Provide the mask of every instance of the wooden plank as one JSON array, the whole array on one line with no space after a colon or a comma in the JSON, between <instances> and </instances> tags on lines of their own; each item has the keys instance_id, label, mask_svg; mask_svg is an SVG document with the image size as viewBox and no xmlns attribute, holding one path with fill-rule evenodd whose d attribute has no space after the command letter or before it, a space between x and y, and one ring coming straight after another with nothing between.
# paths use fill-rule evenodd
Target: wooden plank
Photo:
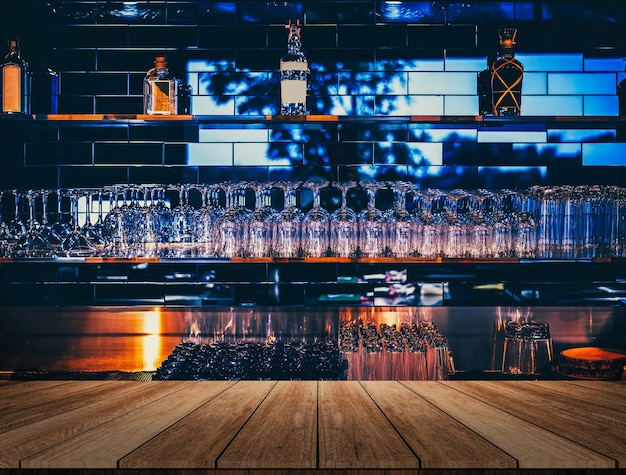
<instances>
[{"instance_id":1,"label":"wooden plank","mask_svg":"<svg viewBox=\"0 0 626 475\"><path fill-rule=\"evenodd\" d=\"M165 431L121 459L119 464L119 468L163 469L172 468L187 469L208 469L215 468L217 459L275 384L275 382L263 381L242 381L229 388L191 414L170 427ZM204 383L199 383L199 391Z\"/></svg>"},{"instance_id":2,"label":"wooden plank","mask_svg":"<svg viewBox=\"0 0 626 475\"><path fill-rule=\"evenodd\" d=\"M194 382L157 381L159 382L124 382L131 385L130 389L119 394L115 393L106 398L82 407L47 418L0 434L0 468L18 468L20 460L96 427L161 398L178 391L188 386ZM80 384L79 381L71 384Z\"/></svg>"},{"instance_id":3,"label":"wooden plank","mask_svg":"<svg viewBox=\"0 0 626 475\"><path fill-rule=\"evenodd\" d=\"M420 467L418 459L365 391L358 381L320 381L318 385L319 469L415 469Z\"/></svg>"},{"instance_id":4,"label":"wooden plank","mask_svg":"<svg viewBox=\"0 0 626 475\"><path fill-rule=\"evenodd\" d=\"M70 381L45 381L42 380L38 381L4 381L0 386L0 407L15 400L25 394L48 390L53 387L66 385Z\"/></svg>"},{"instance_id":5,"label":"wooden plank","mask_svg":"<svg viewBox=\"0 0 626 475\"><path fill-rule=\"evenodd\" d=\"M91 430L66 440L21 461L20 468L116 468L119 460L136 448L195 410L200 406L235 383L228 381L215 381L208 384L190 384L157 400L151 401L134 410L114 419Z\"/></svg>"},{"instance_id":6,"label":"wooden plank","mask_svg":"<svg viewBox=\"0 0 626 475\"><path fill-rule=\"evenodd\" d=\"M217 461L217 468L240 469L244 468L269 469L304 469L316 467L317 431L316 414L316 393L317 381L279 381Z\"/></svg>"},{"instance_id":7,"label":"wooden plank","mask_svg":"<svg viewBox=\"0 0 626 475\"><path fill-rule=\"evenodd\" d=\"M591 388L595 391L603 391L608 392L619 395L626 398L626 384L622 381L605 381L583 380L568 380L566 384L576 385L587 388Z\"/></svg>"},{"instance_id":8,"label":"wooden plank","mask_svg":"<svg viewBox=\"0 0 626 475\"><path fill-rule=\"evenodd\" d=\"M100 399L106 398L115 393L119 393L131 389L132 385L122 383L118 384L110 384L104 381L82 381L71 384L57 385L25 393L13 398L10 402L6 401L0 405L0 433L65 412L90 404Z\"/></svg>"},{"instance_id":9,"label":"wooden plank","mask_svg":"<svg viewBox=\"0 0 626 475\"><path fill-rule=\"evenodd\" d=\"M578 410L572 410L571 406L554 397L554 393L547 390L543 396L529 393L522 388L535 384L531 381L521 382L456 381L452 383L445 383L457 390L488 403L500 409L589 448L617 461L618 467L626 467L626 454L624 450L626 446L626 431L621 427L613 425L607 425L596 419L587 415L594 401L583 401Z\"/></svg>"},{"instance_id":10,"label":"wooden plank","mask_svg":"<svg viewBox=\"0 0 626 475\"><path fill-rule=\"evenodd\" d=\"M489 404L461 392L448 385L437 382L426 382L421 381L403 383L412 390L512 456L518 461L519 468L547 469L588 468L615 468L615 461L607 457L551 432Z\"/></svg>"},{"instance_id":11,"label":"wooden plank","mask_svg":"<svg viewBox=\"0 0 626 475\"><path fill-rule=\"evenodd\" d=\"M362 383L366 390L399 433L420 459L422 469L487 469L516 468L516 460L425 400L398 383L366 381Z\"/></svg>"}]
</instances>

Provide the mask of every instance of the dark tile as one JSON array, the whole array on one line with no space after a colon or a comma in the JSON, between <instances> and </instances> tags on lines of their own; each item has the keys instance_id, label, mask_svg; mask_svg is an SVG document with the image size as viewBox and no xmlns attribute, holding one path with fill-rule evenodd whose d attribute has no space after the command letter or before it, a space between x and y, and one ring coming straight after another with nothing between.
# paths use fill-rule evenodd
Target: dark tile
<instances>
[{"instance_id":1,"label":"dark tile","mask_svg":"<svg viewBox=\"0 0 626 475\"><path fill-rule=\"evenodd\" d=\"M520 189L527 188L534 185L547 183L547 167L519 167L495 166L491 167L485 166L480 166L478 170L479 187L487 189Z\"/></svg>"},{"instance_id":2,"label":"dark tile","mask_svg":"<svg viewBox=\"0 0 626 475\"><path fill-rule=\"evenodd\" d=\"M474 25L464 26L452 26L410 25L408 28L408 45L412 48L428 48L426 49L457 47L466 48L476 45L476 31Z\"/></svg>"},{"instance_id":3,"label":"dark tile","mask_svg":"<svg viewBox=\"0 0 626 475\"><path fill-rule=\"evenodd\" d=\"M34 166L30 167L18 166L7 166L2 167L2 173L0 173L0 188L5 189L17 189L22 190L48 188L54 188L59 186L58 179L58 170L56 166Z\"/></svg>"},{"instance_id":4,"label":"dark tile","mask_svg":"<svg viewBox=\"0 0 626 475\"><path fill-rule=\"evenodd\" d=\"M303 45L306 53L307 48L333 48L337 47L337 27L333 25L329 26L323 25L306 25L302 30L301 36Z\"/></svg>"},{"instance_id":5,"label":"dark tile","mask_svg":"<svg viewBox=\"0 0 626 475\"><path fill-rule=\"evenodd\" d=\"M59 100L59 113L66 114L94 114L95 100L93 96L60 95Z\"/></svg>"},{"instance_id":6,"label":"dark tile","mask_svg":"<svg viewBox=\"0 0 626 475\"><path fill-rule=\"evenodd\" d=\"M64 48L57 48L46 54L45 61L51 68L58 72L65 71L92 71L96 69L97 60L96 62L97 51L91 49L84 50L74 49L69 51Z\"/></svg>"},{"instance_id":7,"label":"dark tile","mask_svg":"<svg viewBox=\"0 0 626 475\"><path fill-rule=\"evenodd\" d=\"M461 142L447 142L443 144L443 165L511 165L515 164L515 160L513 152L513 145L509 143L483 143Z\"/></svg>"},{"instance_id":8,"label":"dark tile","mask_svg":"<svg viewBox=\"0 0 626 475\"><path fill-rule=\"evenodd\" d=\"M139 114L143 113L143 97L137 97L124 95L120 97L104 97L96 96L96 108L95 112L99 114Z\"/></svg>"},{"instance_id":9,"label":"dark tile","mask_svg":"<svg viewBox=\"0 0 626 475\"><path fill-rule=\"evenodd\" d=\"M430 188L451 189L459 188L474 189L479 188L478 171L478 166L442 166L438 167L430 166L426 167L418 166L408 166L408 179L423 188L430 187Z\"/></svg>"},{"instance_id":10,"label":"dark tile","mask_svg":"<svg viewBox=\"0 0 626 475\"><path fill-rule=\"evenodd\" d=\"M376 49L376 56L375 71L391 71L406 70L411 64L411 60L417 57L421 59L444 60L444 49L440 48L428 48L428 45L424 45L417 50L414 48L394 48Z\"/></svg>"},{"instance_id":11,"label":"dark tile","mask_svg":"<svg viewBox=\"0 0 626 475\"><path fill-rule=\"evenodd\" d=\"M151 164L156 165L163 164L163 145L158 143L94 143L94 164L98 165L107 164L124 164L128 165L135 164Z\"/></svg>"},{"instance_id":12,"label":"dark tile","mask_svg":"<svg viewBox=\"0 0 626 475\"><path fill-rule=\"evenodd\" d=\"M237 69L245 71L264 71L279 70L280 66L280 60L286 52L278 48L274 49L262 48L264 49L238 49L236 57L236 65Z\"/></svg>"},{"instance_id":13,"label":"dark tile","mask_svg":"<svg viewBox=\"0 0 626 475\"><path fill-rule=\"evenodd\" d=\"M116 184L125 184L129 183L127 167L123 166L115 167L116 166L95 167L59 167L59 186L63 188L69 188L77 186L99 188Z\"/></svg>"},{"instance_id":14,"label":"dark tile","mask_svg":"<svg viewBox=\"0 0 626 475\"><path fill-rule=\"evenodd\" d=\"M127 93L128 85L128 75L125 73L99 73L91 72L71 73L65 72L60 74L61 91L61 95L70 94L78 95L99 94L103 94L122 95Z\"/></svg>"},{"instance_id":15,"label":"dark tile","mask_svg":"<svg viewBox=\"0 0 626 475\"><path fill-rule=\"evenodd\" d=\"M198 183L198 169L195 167L187 167L139 166L131 166L129 169L129 181L132 183L143 183L170 184L193 183Z\"/></svg>"},{"instance_id":16,"label":"dark tile","mask_svg":"<svg viewBox=\"0 0 626 475\"><path fill-rule=\"evenodd\" d=\"M187 144L165 144L164 159L164 165L186 165L188 162Z\"/></svg>"},{"instance_id":17,"label":"dark tile","mask_svg":"<svg viewBox=\"0 0 626 475\"><path fill-rule=\"evenodd\" d=\"M308 47L307 50L307 56L312 70L317 67L325 71L333 72L340 71L370 71L375 63L375 49L353 49L348 52L340 49L325 49Z\"/></svg>"},{"instance_id":18,"label":"dark tile","mask_svg":"<svg viewBox=\"0 0 626 475\"><path fill-rule=\"evenodd\" d=\"M139 71L144 73L154 66L155 56L161 53L150 50L140 49L136 50L112 49L104 49L96 51L97 57L98 71L102 72L111 71Z\"/></svg>"},{"instance_id":19,"label":"dark tile","mask_svg":"<svg viewBox=\"0 0 626 475\"><path fill-rule=\"evenodd\" d=\"M228 48L263 48L267 46L266 37L266 31L268 29L264 26L242 26L235 28L228 26L217 26L213 27L198 27L198 47L203 48L219 49Z\"/></svg>"},{"instance_id":20,"label":"dark tile","mask_svg":"<svg viewBox=\"0 0 626 475\"><path fill-rule=\"evenodd\" d=\"M194 143L199 141L199 129L197 123L189 122L158 122L154 123L147 121L145 122L131 123L129 127L129 139L132 141L152 141L175 142L183 142Z\"/></svg>"},{"instance_id":21,"label":"dark tile","mask_svg":"<svg viewBox=\"0 0 626 475\"><path fill-rule=\"evenodd\" d=\"M123 140L128 140L129 132L127 124L119 124L107 122L98 122L94 123L84 122L59 122L59 135L61 141L103 141L112 140L116 141Z\"/></svg>"},{"instance_id":22,"label":"dark tile","mask_svg":"<svg viewBox=\"0 0 626 475\"><path fill-rule=\"evenodd\" d=\"M382 124L375 126L368 124L355 124L339 124L339 140L343 142L346 141L374 141L397 142L403 142L408 140L407 124Z\"/></svg>"},{"instance_id":23,"label":"dark tile","mask_svg":"<svg viewBox=\"0 0 626 475\"><path fill-rule=\"evenodd\" d=\"M407 43L407 32L406 27L399 25L379 25L375 26L338 26L338 44L340 48L360 48L381 47L390 48L405 47Z\"/></svg>"},{"instance_id":24,"label":"dark tile","mask_svg":"<svg viewBox=\"0 0 626 475\"><path fill-rule=\"evenodd\" d=\"M25 165L88 165L92 164L92 147L91 143L70 142L27 142L26 146Z\"/></svg>"},{"instance_id":25,"label":"dark tile","mask_svg":"<svg viewBox=\"0 0 626 475\"><path fill-rule=\"evenodd\" d=\"M368 23L373 24L376 20L376 2L372 1L346 1L324 2L314 2L310 1L305 4L308 23Z\"/></svg>"},{"instance_id":26,"label":"dark tile","mask_svg":"<svg viewBox=\"0 0 626 475\"><path fill-rule=\"evenodd\" d=\"M237 182L248 181L267 181L269 172L268 167L258 166L260 167L198 167L199 179L199 183L219 183L227 181Z\"/></svg>"},{"instance_id":27,"label":"dark tile","mask_svg":"<svg viewBox=\"0 0 626 475\"><path fill-rule=\"evenodd\" d=\"M142 24L135 26L130 26L128 31L129 43L136 47L163 48L175 48L194 47L198 45L197 27L193 26L183 26L157 25L151 26Z\"/></svg>"},{"instance_id":28,"label":"dark tile","mask_svg":"<svg viewBox=\"0 0 626 475\"><path fill-rule=\"evenodd\" d=\"M69 44L74 48L120 47L128 46L128 27L124 26L77 25L70 26L60 26L50 28L48 37L51 45L56 48L66 48Z\"/></svg>"},{"instance_id":29,"label":"dark tile","mask_svg":"<svg viewBox=\"0 0 626 475\"><path fill-rule=\"evenodd\" d=\"M98 23L103 24L161 24L165 23L166 17L166 5L153 2L135 2L131 3L125 2L107 2L99 5L99 18Z\"/></svg>"},{"instance_id":30,"label":"dark tile","mask_svg":"<svg viewBox=\"0 0 626 475\"><path fill-rule=\"evenodd\" d=\"M59 132L56 124L41 120L32 121L27 119L25 120L0 119L0 139L4 145L8 145L16 143L19 144L34 139L42 141L54 141L59 139Z\"/></svg>"},{"instance_id":31,"label":"dark tile","mask_svg":"<svg viewBox=\"0 0 626 475\"><path fill-rule=\"evenodd\" d=\"M371 142L359 142L355 143L333 143L319 144L316 146L305 146L305 155L304 164L310 166L314 164L325 165L367 164L373 164L373 148Z\"/></svg>"}]
</instances>

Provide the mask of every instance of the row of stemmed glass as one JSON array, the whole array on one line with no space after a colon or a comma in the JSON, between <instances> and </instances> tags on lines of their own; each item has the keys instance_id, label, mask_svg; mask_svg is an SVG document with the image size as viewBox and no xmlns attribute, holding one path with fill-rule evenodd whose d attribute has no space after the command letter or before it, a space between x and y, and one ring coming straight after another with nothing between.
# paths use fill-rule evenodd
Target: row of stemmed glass
<instances>
[{"instance_id":1,"label":"row of stemmed glass","mask_svg":"<svg viewBox=\"0 0 626 475\"><path fill-rule=\"evenodd\" d=\"M13 207L12 220L0 220L0 255L18 257L83 256L153 257L280 257L451 257L455 258L514 257L588 257L625 255L626 217L626 191L618 187L586 186L534 187L527 191L511 190L451 190L421 189L409 182L336 182L318 181L296 182L228 182L206 185L119 185L96 189L2 191L3 211ZM341 192L341 205L331 213L321 205L321 190L330 188ZM367 193L367 206L360 212L348 206L348 193L359 188ZM392 206L384 212L377 208L377 191L390 188L394 197ZM297 199L306 188L313 193L312 208L305 213ZM191 205L189 194L195 191L201 195L201 205ZM49 221L50 200L56 198L55 221ZM79 218L79 204L83 200L87 209L82 222ZM97 204L97 220L92 224L91 214L94 200ZM254 206L249 205L248 189L254 192ZM275 199L276 191L282 192L283 204ZM108 200L107 212L102 211Z\"/></svg>"}]
</instances>

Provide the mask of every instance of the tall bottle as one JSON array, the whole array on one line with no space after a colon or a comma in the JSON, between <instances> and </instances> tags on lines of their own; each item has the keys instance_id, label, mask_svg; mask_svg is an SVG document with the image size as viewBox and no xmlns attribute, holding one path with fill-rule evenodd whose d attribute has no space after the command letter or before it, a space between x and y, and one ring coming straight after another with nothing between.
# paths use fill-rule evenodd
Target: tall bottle
<instances>
[{"instance_id":1,"label":"tall bottle","mask_svg":"<svg viewBox=\"0 0 626 475\"><path fill-rule=\"evenodd\" d=\"M307 115L306 101L307 89L307 79L309 74L308 61L303 51L301 39L301 25L298 19L295 24L290 21L285 27L289 30L287 46L288 51L286 55L282 57L280 61L281 83L281 100L280 115Z\"/></svg>"},{"instance_id":2,"label":"tall bottle","mask_svg":"<svg viewBox=\"0 0 626 475\"><path fill-rule=\"evenodd\" d=\"M15 39L8 41L9 50L7 54L0 64L2 85L2 113L7 114L31 114L31 76L28 63L21 57L19 40Z\"/></svg>"},{"instance_id":3,"label":"tall bottle","mask_svg":"<svg viewBox=\"0 0 626 475\"><path fill-rule=\"evenodd\" d=\"M500 58L493 63L491 80L493 112L495 116L519 116L521 113L521 103L523 72L523 65L514 57L514 46L516 42L517 29L510 28L499 29L500 41L502 49Z\"/></svg>"},{"instance_id":4,"label":"tall bottle","mask_svg":"<svg viewBox=\"0 0 626 475\"><path fill-rule=\"evenodd\" d=\"M179 81L171 76L164 56L157 56L155 59L155 66L148 71L144 80L143 97L144 95L144 113L150 115L174 115L178 114L178 97Z\"/></svg>"}]
</instances>

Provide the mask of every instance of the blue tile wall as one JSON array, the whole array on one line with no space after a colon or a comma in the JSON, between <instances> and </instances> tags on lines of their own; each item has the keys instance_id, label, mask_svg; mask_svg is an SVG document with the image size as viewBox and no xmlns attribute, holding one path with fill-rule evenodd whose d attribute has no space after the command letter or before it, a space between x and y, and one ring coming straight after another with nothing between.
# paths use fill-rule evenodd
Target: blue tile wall
<instances>
[{"instance_id":1,"label":"blue tile wall","mask_svg":"<svg viewBox=\"0 0 626 475\"><path fill-rule=\"evenodd\" d=\"M314 176L332 179L410 179L424 186L455 187L524 186L535 183L594 182L626 184L626 154L622 146L626 129L618 118L617 84L624 79L626 48L620 27L626 20L626 4L609 0L563 2L559 1L456 2L319 0L287 2L166 0L129 2L51 1L23 0L19 5L28 15L0 17L0 31L4 37L20 37L24 54L33 65L45 64L58 70L61 87L59 113L137 114L142 110L142 79L157 55L166 54L171 71L191 84L193 113L197 116L254 117L279 113L278 61L286 51L286 20L300 18L305 24L302 37L310 68L308 107L311 114L331 114L347 118L371 118L371 122L243 123L108 121L100 123L38 120L27 123L0 118L0 136L4 144L0 188L99 186L119 182L303 179ZM478 115L477 75L495 58L498 42L497 29L505 24L518 27L516 56L525 68L521 114L536 120L512 125L431 123L419 120L377 121L378 117L445 116L473 117ZM555 116L580 116L580 123L551 123Z\"/></svg>"}]
</instances>

